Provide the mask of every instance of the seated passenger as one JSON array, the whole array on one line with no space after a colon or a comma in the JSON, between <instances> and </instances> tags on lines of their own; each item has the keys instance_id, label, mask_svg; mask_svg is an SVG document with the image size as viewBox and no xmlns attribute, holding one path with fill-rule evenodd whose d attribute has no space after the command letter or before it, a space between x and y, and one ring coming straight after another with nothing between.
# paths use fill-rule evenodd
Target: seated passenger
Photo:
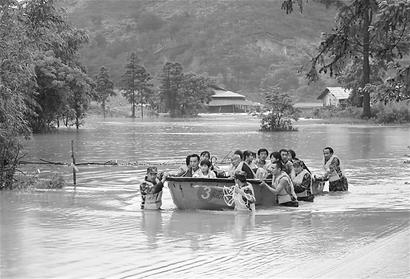
<instances>
[{"instance_id":1,"label":"seated passenger","mask_svg":"<svg viewBox=\"0 0 410 279\"><path fill-rule=\"evenodd\" d=\"M288 151L290 158L289 157L290 161L292 161L293 162L297 160L301 160L300 159L296 157L296 154L294 150L290 149ZM311 172L308 168L302 160L303 165L303 169L306 169L310 174Z\"/></svg>"},{"instance_id":2,"label":"seated passenger","mask_svg":"<svg viewBox=\"0 0 410 279\"><path fill-rule=\"evenodd\" d=\"M296 194L295 194L292 182L290 178L283 169L284 168L281 162L277 161L278 162L271 162L270 169L273 175L272 183L272 187L268 185L264 182L261 183L261 186L264 186L272 193L277 195L277 201L279 205L283 206L298 207L298 203Z\"/></svg>"},{"instance_id":3,"label":"seated passenger","mask_svg":"<svg viewBox=\"0 0 410 279\"><path fill-rule=\"evenodd\" d=\"M217 177L224 177L224 172L218 165L218 160L216 156L212 156L211 159L211 167L210 169L215 173Z\"/></svg>"},{"instance_id":4,"label":"seated passenger","mask_svg":"<svg viewBox=\"0 0 410 279\"><path fill-rule=\"evenodd\" d=\"M238 150L234 152L234 154L231 159L231 167L229 171L229 177L233 178L236 171L244 171L246 174L246 178L249 179L254 179L255 177L255 175L248 165L243 161L243 155L242 151Z\"/></svg>"},{"instance_id":5,"label":"seated passenger","mask_svg":"<svg viewBox=\"0 0 410 279\"><path fill-rule=\"evenodd\" d=\"M255 172L257 168L256 164L254 162L255 157L254 156L255 153L251 151L247 150L243 152L243 155L245 163Z\"/></svg>"},{"instance_id":6,"label":"seated passenger","mask_svg":"<svg viewBox=\"0 0 410 279\"><path fill-rule=\"evenodd\" d=\"M205 160L205 159L210 160L210 152L208 151L203 151L202 153L201 151L200 157L200 161Z\"/></svg>"},{"instance_id":7,"label":"seated passenger","mask_svg":"<svg viewBox=\"0 0 410 279\"><path fill-rule=\"evenodd\" d=\"M158 172L156 167L147 167L147 173L144 180L140 185L141 201L141 209L160 209L162 202L162 195L163 183L165 182L167 175L163 175L162 179L160 181L157 177Z\"/></svg>"},{"instance_id":8,"label":"seated passenger","mask_svg":"<svg viewBox=\"0 0 410 279\"><path fill-rule=\"evenodd\" d=\"M199 163L200 158L197 154L193 154L191 155L190 156L190 163L188 169L182 176L185 177L193 177L193 176L195 173L200 172Z\"/></svg>"},{"instance_id":9,"label":"seated passenger","mask_svg":"<svg viewBox=\"0 0 410 279\"><path fill-rule=\"evenodd\" d=\"M242 211L248 211L255 212L255 196L253 188L250 183L246 181L246 173L242 171L235 171L234 178L235 184L232 197L235 205L235 210Z\"/></svg>"},{"instance_id":10,"label":"seated passenger","mask_svg":"<svg viewBox=\"0 0 410 279\"><path fill-rule=\"evenodd\" d=\"M211 163L209 160L205 159L200 162L200 171L195 173L194 173L192 177L205 178L216 178L216 174L211 170L210 171Z\"/></svg>"},{"instance_id":11,"label":"seated passenger","mask_svg":"<svg viewBox=\"0 0 410 279\"><path fill-rule=\"evenodd\" d=\"M310 173L305 169L303 168L304 162L296 159L293 163L294 168L295 172L295 176L292 180L294 186L294 190L297 196L298 200L302 201L306 201L313 202L314 196L313 197L311 186L312 188L312 178Z\"/></svg>"},{"instance_id":12,"label":"seated passenger","mask_svg":"<svg viewBox=\"0 0 410 279\"><path fill-rule=\"evenodd\" d=\"M171 171L169 172L169 176L178 177L183 176L188 170L190 162L190 159L191 155L188 155L186 158L186 165L181 166L177 169L179 170Z\"/></svg>"},{"instance_id":13,"label":"seated passenger","mask_svg":"<svg viewBox=\"0 0 410 279\"><path fill-rule=\"evenodd\" d=\"M280 161L281 159L280 153L276 151L275 151L271 153L269 157L270 157L270 161L266 168L267 168L267 170L266 175L264 179L272 179L272 173L270 171L270 166L272 163L273 162Z\"/></svg>"},{"instance_id":14,"label":"seated passenger","mask_svg":"<svg viewBox=\"0 0 410 279\"><path fill-rule=\"evenodd\" d=\"M268 150L264 148L261 149L259 149L257 153L258 155L258 160L257 158L256 163L257 167L261 168L265 168L266 169L268 161L266 160L269 154Z\"/></svg>"},{"instance_id":15,"label":"seated passenger","mask_svg":"<svg viewBox=\"0 0 410 279\"><path fill-rule=\"evenodd\" d=\"M284 171L293 179L295 175L292 162L293 161L289 160L289 154L288 150L284 149L282 149L278 152L280 152L281 160L282 163L284 168Z\"/></svg>"}]
</instances>

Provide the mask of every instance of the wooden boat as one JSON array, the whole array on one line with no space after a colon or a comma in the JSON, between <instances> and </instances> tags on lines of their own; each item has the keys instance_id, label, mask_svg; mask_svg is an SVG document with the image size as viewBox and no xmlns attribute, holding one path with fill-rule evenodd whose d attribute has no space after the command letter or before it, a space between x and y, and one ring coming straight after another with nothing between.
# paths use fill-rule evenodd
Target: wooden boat
<instances>
[{"instance_id":1,"label":"wooden boat","mask_svg":"<svg viewBox=\"0 0 410 279\"><path fill-rule=\"evenodd\" d=\"M230 187L234 185L234 179L218 178L202 178L180 177L168 177L167 179L170 192L174 203L178 209L201 209L212 210L231 209L234 207L226 205L224 198L224 187ZM261 180L246 180L251 183L255 192L256 204L257 207L269 207L277 205L276 196L264 187L260 185ZM312 186L313 194L318 194L323 192L323 182L317 182ZM266 180L266 184L271 184L271 180Z\"/></svg>"}]
</instances>

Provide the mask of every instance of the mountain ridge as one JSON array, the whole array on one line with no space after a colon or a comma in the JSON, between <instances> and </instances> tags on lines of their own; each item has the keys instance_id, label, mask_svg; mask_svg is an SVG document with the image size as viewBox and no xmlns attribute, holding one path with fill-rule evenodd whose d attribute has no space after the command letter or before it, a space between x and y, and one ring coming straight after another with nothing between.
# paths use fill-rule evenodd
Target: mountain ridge
<instances>
[{"instance_id":1,"label":"mountain ridge","mask_svg":"<svg viewBox=\"0 0 410 279\"><path fill-rule=\"evenodd\" d=\"M142 63L154 76L159 74L165 61L179 61L187 72L194 72L208 76L224 87L242 93L255 100L260 100L260 88L278 86L299 100L312 101L314 96L322 86L335 84L334 81L327 79L313 86L308 85L302 74L298 72L300 65L306 65L320 39L320 34L332 26L336 11L314 3L309 3L301 15L298 11L288 16L281 9L281 0L260 1L244 0L217 0L211 1L185 0L134 1L128 0L64 0L61 5L68 10L69 19L77 26L89 30L91 43L81 51L81 59L92 75L96 74L99 68L104 65L108 68L116 84L120 82L122 71L130 52L136 52Z\"/></svg>"}]
</instances>

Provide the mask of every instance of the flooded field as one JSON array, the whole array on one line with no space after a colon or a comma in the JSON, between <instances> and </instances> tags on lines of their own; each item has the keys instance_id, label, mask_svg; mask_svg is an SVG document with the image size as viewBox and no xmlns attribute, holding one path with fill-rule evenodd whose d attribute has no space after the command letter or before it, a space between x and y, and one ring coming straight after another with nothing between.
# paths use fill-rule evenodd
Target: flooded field
<instances>
[{"instance_id":1,"label":"flooded field","mask_svg":"<svg viewBox=\"0 0 410 279\"><path fill-rule=\"evenodd\" d=\"M302 203L299 208L275 208L258 210L255 216L237 214L232 211L180 211L175 208L168 190L164 191L162 212L144 212L139 209L139 183L143 180L146 166L82 166L78 174L76 187L71 186L70 167L40 167L41 175L48 176L50 171L62 173L69 185L61 190L41 190L26 192L0 192L0 278L196 278L200 277L225 278L298 278L323 276L326 265L336 269L339 260L358 251L370 250L367 255L385 253L370 246L409 230L410 188L410 165L402 163L410 152L409 145L410 127L391 127L354 125L326 125L311 121L300 121L298 132L260 133L258 119L245 115L207 115L196 119L171 120L167 119L144 120L116 119L88 119L86 126L78 132L67 130L45 135L37 135L26 145L27 159L40 158L53 161L70 162L71 140L75 140L77 162L104 162L109 160L162 162L177 161L183 163L186 154L208 150L222 160L231 149L254 150L264 147L270 151L291 147L315 174L321 171L323 146L332 146L341 160L350 184L348 193L334 193L317 196L314 203ZM396 273L391 273L391 278L404 278L409 275L401 269ZM178 164L171 165L157 165L160 170L177 168Z\"/></svg>"}]
</instances>

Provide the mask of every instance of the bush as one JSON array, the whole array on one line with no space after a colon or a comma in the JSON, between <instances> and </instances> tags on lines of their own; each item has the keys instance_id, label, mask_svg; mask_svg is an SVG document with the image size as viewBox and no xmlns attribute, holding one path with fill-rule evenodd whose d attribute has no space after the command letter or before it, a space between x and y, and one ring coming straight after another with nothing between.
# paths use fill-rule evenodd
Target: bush
<instances>
[{"instance_id":1,"label":"bush","mask_svg":"<svg viewBox=\"0 0 410 279\"><path fill-rule=\"evenodd\" d=\"M410 101L399 102L391 103L387 104L379 103L371 107L371 119L378 123L388 124L391 123L406 123L410 122ZM313 116L317 118L327 119L336 118L346 118L361 119L362 113L362 108L350 106L345 108L337 107L325 107L317 109L313 111Z\"/></svg>"},{"instance_id":2,"label":"bush","mask_svg":"<svg viewBox=\"0 0 410 279\"><path fill-rule=\"evenodd\" d=\"M261 122L261 131L296 131L297 129L292 126L292 120L289 118L280 118L274 113L270 113L266 115L263 115Z\"/></svg>"},{"instance_id":3,"label":"bush","mask_svg":"<svg viewBox=\"0 0 410 279\"><path fill-rule=\"evenodd\" d=\"M382 102L373 107L373 112L375 116L376 123L406 123L410 122L410 104L407 100L407 102L392 103L385 105Z\"/></svg>"},{"instance_id":4,"label":"bush","mask_svg":"<svg viewBox=\"0 0 410 279\"><path fill-rule=\"evenodd\" d=\"M358 107L349 106L344 108L342 107L328 107L318 108L313 111L313 116L317 118L321 118L325 119L330 118L357 118L357 119L361 118L362 112L363 109Z\"/></svg>"}]
</instances>

